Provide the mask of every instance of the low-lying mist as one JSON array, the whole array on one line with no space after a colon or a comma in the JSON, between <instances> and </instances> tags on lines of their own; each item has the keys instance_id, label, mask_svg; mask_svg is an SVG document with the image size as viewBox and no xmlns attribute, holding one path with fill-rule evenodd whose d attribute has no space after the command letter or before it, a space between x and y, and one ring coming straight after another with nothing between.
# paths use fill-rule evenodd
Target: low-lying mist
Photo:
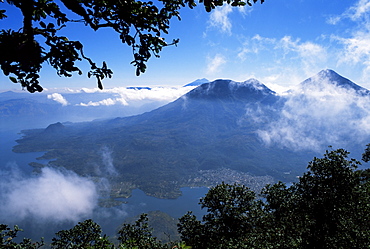
<instances>
[{"instance_id":1,"label":"low-lying mist","mask_svg":"<svg viewBox=\"0 0 370 249\"><path fill-rule=\"evenodd\" d=\"M320 79L318 84L311 84L308 88L301 85L289 92L284 97L284 103L282 108L278 113L278 117L273 120L269 121L266 127L258 130L259 137L269 146L276 145L294 150L307 150L322 151L330 145L334 147L342 147L347 148L353 144L363 144L363 146L369 142L370 132L370 96L365 94L363 95L353 89L348 89L335 86L332 82L328 82L324 79ZM261 112L254 112L249 111L248 114L253 116L256 121L265 122L265 113Z\"/></svg>"},{"instance_id":2,"label":"low-lying mist","mask_svg":"<svg viewBox=\"0 0 370 249\"><path fill-rule=\"evenodd\" d=\"M98 196L95 184L91 180L79 176L71 171L46 167L41 169L41 173L29 177L20 171L17 165L13 163L8 165L8 170L1 172L3 180L0 184L0 218L2 221L11 222L31 217L40 222L49 221L58 223L59 222L70 221L75 222L92 215L94 208L96 208Z\"/></svg>"},{"instance_id":3,"label":"low-lying mist","mask_svg":"<svg viewBox=\"0 0 370 249\"><path fill-rule=\"evenodd\" d=\"M118 206L109 208L99 207L98 202L102 190L109 193L110 189L110 183L108 179L103 177L99 181L94 178L80 176L72 171L62 168L48 167L44 167L37 173L30 173L29 165L19 165L14 161L9 161L0 169L0 224L18 225L25 231L19 236L29 237L33 239L38 239L45 236L46 241L50 241L54 234L63 229L69 229L81 221L88 219L92 219L100 224L103 228L105 233L115 235L117 229L124 221L127 216L127 207L125 204ZM101 176L106 175L110 176L116 174L116 170L111 156L112 152L108 147L102 145L101 154L101 161L98 166Z\"/></svg>"}]
</instances>

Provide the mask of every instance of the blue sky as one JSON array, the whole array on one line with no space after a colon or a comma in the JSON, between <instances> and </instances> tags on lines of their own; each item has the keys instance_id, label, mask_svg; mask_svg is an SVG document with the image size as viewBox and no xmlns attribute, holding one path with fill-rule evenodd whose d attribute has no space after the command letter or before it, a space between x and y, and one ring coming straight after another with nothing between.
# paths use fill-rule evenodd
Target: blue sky
<instances>
[{"instance_id":1,"label":"blue sky","mask_svg":"<svg viewBox=\"0 0 370 249\"><path fill-rule=\"evenodd\" d=\"M192 10L184 8L181 12L182 20L172 19L170 32L166 39L170 41L175 38L181 39L179 45L163 49L160 59L153 58L149 61L147 72L139 77L135 77L135 68L131 65L132 55L130 48L120 42L117 34L108 30L90 31L81 24L76 24L62 31L72 40L80 40L84 43L85 53L99 64L105 60L114 73L113 79L103 81L105 88L125 86L183 85L200 78L212 80L220 78L241 81L254 77L274 90L281 91L299 83L323 69L329 68L350 79L363 87L370 88L370 0L345 1L341 0L267 0L262 4L256 4L252 7L235 8L225 5L208 14L201 5ZM45 88L64 87L73 88L96 87L95 79L88 79L86 75L80 76L76 74L71 78L59 78L49 65L44 65L41 76L41 83ZM0 9L7 7L9 18L0 22L0 28L19 27L21 20L17 11L4 4L0 4ZM18 85L11 84L0 72L0 90L17 89ZM87 73L88 63L82 62L79 66Z\"/></svg>"}]
</instances>

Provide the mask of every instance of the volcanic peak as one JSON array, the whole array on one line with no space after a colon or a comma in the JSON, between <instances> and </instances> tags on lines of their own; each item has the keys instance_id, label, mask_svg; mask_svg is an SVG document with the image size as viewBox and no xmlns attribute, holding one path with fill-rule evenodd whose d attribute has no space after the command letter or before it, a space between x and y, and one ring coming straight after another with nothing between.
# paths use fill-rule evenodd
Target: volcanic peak
<instances>
[{"instance_id":1,"label":"volcanic peak","mask_svg":"<svg viewBox=\"0 0 370 249\"><path fill-rule=\"evenodd\" d=\"M246 81L242 82L236 82L231 80L219 79L212 82L203 84L194 89L187 94L187 97L199 99L249 99L253 96L261 96L271 95L275 94L275 93L257 80L255 79L250 79Z\"/></svg>"},{"instance_id":2,"label":"volcanic peak","mask_svg":"<svg viewBox=\"0 0 370 249\"><path fill-rule=\"evenodd\" d=\"M354 83L348 79L340 75L333 70L329 69L326 69L321 71L316 75L312 77L307 79L300 84L301 89L309 89L313 88L322 89L330 85L342 88L349 90L354 90L359 93L363 95L369 95L370 91Z\"/></svg>"}]
</instances>

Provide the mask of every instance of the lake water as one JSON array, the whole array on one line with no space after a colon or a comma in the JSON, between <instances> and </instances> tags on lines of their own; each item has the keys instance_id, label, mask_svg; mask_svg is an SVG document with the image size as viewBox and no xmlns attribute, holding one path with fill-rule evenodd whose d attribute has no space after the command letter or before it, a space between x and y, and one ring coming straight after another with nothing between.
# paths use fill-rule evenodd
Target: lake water
<instances>
[{"instance_id":1,"label":"lake water","mask_svg":"<svg viewBox=\"0 0 370 249\"><path fill-rule=\"evenodd\" d=\"M104 233L110 236L115 235L118 227L122 224L127 217L132 217L140 214L158 210L165 212L175 218L179 218L188 211L192 211L197 217L201 217L206 212L200 209L199 203L199 199L207 193L208 188L182 188L183 195L176 199L160 199L148 196L142 191L138 189L133 190L131 197L123 200L127 203L111 208L106 208L96 207L90 217L83 217L82 221L88 218L92 218L96 222L101 225ZM12 152L12 147L16 144L15 140L21 137L14 132L0 132L0 179L2 183L7 182L11 176L11 172L15 170L24 177L31 177L32 173L32 167L28 164L44 153L23 153L21 154ZM38 221L33 218L15 219L11 221L0 220L0 223L5 223L11 225L17 224L26 231L20 237L29 237L37 240L41 237L45 237L47 241L55 235L55 232L73 227L77 222L70 222ZM2 214L2 217L6 217L6 214ZM0 191L5 191L2 187Z\"/></svg>"}]
</instances>

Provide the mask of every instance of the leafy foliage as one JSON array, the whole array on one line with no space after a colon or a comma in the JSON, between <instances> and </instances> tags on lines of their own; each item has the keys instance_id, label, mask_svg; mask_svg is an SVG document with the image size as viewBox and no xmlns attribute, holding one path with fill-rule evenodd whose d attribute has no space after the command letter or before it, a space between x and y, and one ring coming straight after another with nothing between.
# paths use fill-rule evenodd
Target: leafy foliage
<instances>
[{"instance_id":1,"label":"leafy foliage","mask_svg":"<svg viewBox=\"0 0 370 249\"><path fill-rule=\"evenodd\" d=\"M118 239L121 243L124 248L132 249L137 248L141 248L146 249L157 248L159 249L164 248L168 248L161 244L156 238L152 236L152 231L149 226L148 221L147 214L142 214L138 220L133 224L124 224L118 233L119 235Z\"/></svg>"},{"instance_id":2,"label":"leafy foliage","mask_svg":"<svg viewBox=\"0 0 370 249\"><path fill-rule=\"evenodd\" d=\"M80 222L70 230L63 230L56 233L56 238L53 238L51 244L52 248L58 249L73 248L88 248L92 249L94 248L98 249L103 248L114 248L113 244L108 240L107 236L102 236L101 234L102 232L101 227L90 219L83 222Z\"/></svg>"},{"instance_id":3,"label":"leafy foliage","mask_svg":"<svg viewBox=\"0 0 370 249\"><path fill-rule=\"evenodd\" d=\"M156 238L163 243L171 243L174 241L178 241L180 238L177 228L178 219L173 218L168 214L158 210L154 211L150 211L147 213L148 225L151 229L151 235ZM140 215L133 217L126 218L124 222L132 225L136 223L136 220L140 219Z\"/></svg>"},{"instance_id":4,"label":"leafy foliage","mask_svg":"<svg viewBox=\"0 0 370 249\"><path fill-rule=\"evenodd\" d=\"M17 237L18 233L19 232L23 230L18 227L19 226L14 226L14 229L9 228L8 226L4 224L0 224L0 247L2 248L17 249L37 249L43 246L44 244L43 240L40 241L42 242L32 242L31 239L24 238L20 243L18 243L13 240Z\"/></svg>"},{"instance_id":5,"label":"leafy foliage","mask_svg":"<svg viewBox=\"0 0 370 249\"><path fill-rule=\"evenodd\" d=\"M208 215L203 216L202 222L198 221L195 216L189 213L180 218L179 227L179 231L185 243L195 248L238 248L242 246L250 245L248 237L253 237L255 232L255 228L260 215L260 208L261 202L255 200L255 194L245 186L237 184L231 185L223 183L210 189L206 196L199 201L202 208L207 208Z\"/></svg>"},{"instance_id":6,"label":"leafy foliage","mask_svg":"<svg viewBox=\"0 0 370 249\"><path fill-rule=\"evenodd\" d=\"M191 9L197 5L195 0L161 0L156 2L131 0L126 1L112 0L107 1L97 0L62 0L58 2L50 0L31 0L27 1L17 0L6 0L7 3L20 9L23 16L23 27L18 30L0 30L0 65L3 72L14 83L19 83L31 93L44 90L39 84L39 74L44 63L49 63L57 72L58 76L71 77L73 73L83 74L81 70L75 63L85 59L90 65L91 70L87 77L95 76L97 80L99 89L103 88L101 80L107 77L111 77L113 72L108 68L104 61L101 68L88 57L84 55L82 42L73 41L59 34L60 30L65 28L72 23L79 22L96 31L102 28L109 28L119 34L121 42L131 47L134 59L131 63L136 67L136 75L146 72L146 64L153 54L157 58L164 47L177 44L180 39L175 39L171 42L165 41L164 35L168 33L170 26L170 20L175 17L180 20L180 9L187 6ZM222 6L225 2L234 6L252 5L250 0L201 0L205 7L206 11L210 11L217 6ZM5 10L0 10L0 20L8 17ZM66 7L70 12L64 11L62 7ZM77 19L70 18L77 15ZM255 4L258 0L252 0ZM259 1L263 4L264 0Z\"/></svg>"},{"instance_id":7,"label":"leafy foliage","mask_svg":"<svg viewBox=\"0 0 370 249\"><path fill-rule=\"evenodd\" d=\"M189 213L180 219L179 228L182 238L186 243L194 248L237 248L242 247L273 248L368 248L370 244L370 201L369 197L370 185L369 170L356 170L360 162L353 159L347 159L349 153L342 149L334 151L327 151L323 159L316 158L308 165L308 172L301 177L298 182L289 187L280 182L276 184L267 186L263 192L264 202L254 199L253 193L241 186L222 184L211 189L200 203L203 208L207 208L208 214L203 217L202 223Z\"/></svg>"},{"instance_id":8,"label":"leafy foliage","mask_svg":"<svg viewBox=\"0 0 370 249\"><path fill-rule=\"evenodd\" d=\"M369 182L368 170L356 170L360 162L353 159L347 159L349 153L342 149L334 151L327 151L322 159L315 158L308 166L309 171L302 176L299 181L288 188L283 183L267 187L264 193L267 201L266 210L272 217L269 223L271 227L266 230L272 229L269 234L280 235L273 238L272 244L281 244L281 248L286 248L286 246L304 248L365 248L370 245Z\"/></svg>"},{"instance_id":9,"label":"leafy foliage","mask_svg":"<svg viewBox=\"0 0 370 249\"><path fill-rule=\"evenodd\" d=\"M365 151L362 155L362 160L366 162L370 161L370 143L368 144L367 145Z\"/></svg>"}]
</instances>

